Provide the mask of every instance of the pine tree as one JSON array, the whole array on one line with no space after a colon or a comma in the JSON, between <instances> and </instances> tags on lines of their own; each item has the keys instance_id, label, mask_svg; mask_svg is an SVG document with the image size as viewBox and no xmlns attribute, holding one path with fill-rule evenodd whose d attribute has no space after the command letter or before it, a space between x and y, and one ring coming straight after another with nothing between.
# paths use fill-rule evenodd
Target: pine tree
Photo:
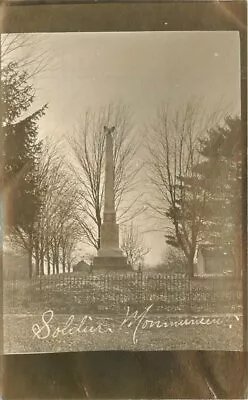
<instances>
[{"instance_id":1,"label":"pine tree","mask_svg":"<svg viewBox=\"0 0 248 400\"><path fill-rule=\"evenodd\" d=\"M242 167L241 124L240 118L227 116L223 125L217 126L209 130L204 139L199 139L199 162L191 165L187 175L178 175L175 183L172 187L175 197L174 203L168 209L166 215L174 224L174 229L166 235L166 243L182 250L188 262L189 272L193 272L193 260L198 242L203 242L225 248L229 247L236 264L236 271L240 270L241 264L241 246L242 196L241 171Z\"/></svg>"},{"instance_id":2,"label":"pine tree","mask_svg":"<svg viewBox=\"0 0 248 400\"><path fill-rule=\"evenodd\" d=\"M205 209L203 235L203 240L219 246L229 246L236 262L236 270L239 270L241 261L241 254L242 210L242 158L241 121L239 117L232 117L228 116L225 120L225 124L209 131L207 138L201 141L201 153L205 160L197 166L197 170L201 175L204 182L207 197Z\"/></svg>"},{"instance_id":3,"label":"pine tree","mask_svg":"<svg viewBox=\"0 0 248 400\"><path fill-rule=\"evenodd\" d=\"M33 87L28 81L28 75L25 71L19 70L17 63L11 62L1 70L1 99L2 121L3 145L3 163L1 167L3 175L3 184L5 191L8 195L5 198L5 224L7 228L7 233L22 245L29 254L29 273L31 276L32 270L33 237L33 230L35 219L39 209L39 194L36 185L36 178L35 174L40 153L41 147L41 142L38 138L38 121L44 113L47 106L46 105L39 109L30 113L35 97L35 91Z\"/></svg>"}]
</instances>

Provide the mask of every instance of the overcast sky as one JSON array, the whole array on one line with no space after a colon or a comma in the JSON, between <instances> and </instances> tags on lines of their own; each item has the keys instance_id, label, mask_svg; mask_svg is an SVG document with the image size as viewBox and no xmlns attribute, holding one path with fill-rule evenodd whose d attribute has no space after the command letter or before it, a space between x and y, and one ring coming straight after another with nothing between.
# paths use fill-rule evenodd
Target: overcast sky
<instances>
[{"instance_id":1,"label":"overcast sky","mask_svg":"<svg viewBox=\"0 0 248 400\"><path fill-rule=\"evenodd\" d=\"M73 33L47 34L46 44L49 48L50 58L55 66L54 70L48 71L37 84L40 88L39 93L39 102L49 102L49 109L42 121L41 127L47 135L47 127L54 134L62 131L70 130L75 121L89 106L93 108L104 105L113 100L120 100L132 107L137 123L142 123L152 118L156 107L161 101L172 101L175 106L183 103L193 96L203 98L209 107L214 107L220 100L238 109L240 96L239 73L239 38L237 32L119 32L117 33Z\"/></svg>"},{"instance_id":2,"label":"overcast sky","mask_svg":"<svg viewBox=\"0 0 248 400\"><path fill-rule=\"evenodd\" d=\"M42 119L40 125L42 135L59 137L70 132L79 118L89 107L96 109L113 101L121 101L131 106L134 115L135 129L138 135L142 133L144 123L149 122L154 116L157 106L162 102L172 102L175 107L179 107L193 97L202 98L207 108L212 109L221 104L231 107L233 111L239 112L240 104L239 59L239 37L237 32L116 32L111 33L70 33L46 34L46 45L48 49L49 57L55 67L46 71L42 76L36 78L35 85L39 88L36 105L49 104L48 110ZM150 263L157 262L165 245L163 234L147 234L146 239L152 249L146 261Z\"/></svg>"}]
</instances>

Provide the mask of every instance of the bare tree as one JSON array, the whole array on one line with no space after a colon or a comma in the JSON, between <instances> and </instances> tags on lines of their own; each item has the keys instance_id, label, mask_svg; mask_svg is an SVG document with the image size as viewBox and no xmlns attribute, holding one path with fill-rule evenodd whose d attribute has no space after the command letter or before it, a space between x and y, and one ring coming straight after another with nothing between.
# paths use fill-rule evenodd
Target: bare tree
<instances>
[{"instance_id":1,"label":"bare tree","mask_svg":"<svg viewBox=\"0 0 248 400\"><path fill-rule=\"evenodd\" d=\"M117 219L119 223L127 222L141 211L140 196L137 192L138 174L140 168L135 157L137 153L138 143L133 131L132 130L130 113L127 107L119 104L114 104L95 113L90 111L86 112L79 127L69 139L69 143L73 152L73 162L70 162L70 167L78 186L80 197L79 215L78 220L81 226L82 235L84 242L96 249L100 248L100 231L102 220L104 185L105 140L104 129L105 125L115 127L114 140L114 150L115 180L114 184L115 196L115 204L117 211Z\"/></svg>"},{"instance_id":2,"label":"bare tree","mask_svg":"<svg viewBox=\"0 0 248 400\"><path fill-rule=\"evenodd\" d=\"M137 227L135 227L133 223L126 225L123 229L122 238L122 242L121 247L127 259L128 264L134 269L139 267L144 264L144 257L149 253L150 249L145 246L143 239Z\"/></svg>"},{"instance_id":3,"label":"bare tree","mask_svg":"<svg viewBox=\"0 0 248 400\"><path fill-rule=\"evenodd\" d=\"M31 243L29 238L25 238L23 233L13 236L12 241L22 247L30 251L32 257L35 262L35 275L41 275L45 273L45 263L47 266L47 273L58 273L60 263L64 272L70 270L70 265L77 242L78 238L78 226L76 217L77 209L77 193L76 189L71 183L69 178L66 173L63 161L59 155L58 149L50 143L46 143L43 148L36 174L36 178L39 203L39 209L32 228Z\"/></svg>"},{"instance_id":4,"label":"bare tree","mask_svg":"<svg viewBox=\"0 0 248 400\"><path fill-rule=\"evenodd\" d=\"M39 33L35 34L31 33L7 33L1 35L1 68L12 62L17 62L19 70L24 70L28 73L28 78L31 78L49 69L54 68L55 64L50 55L47 43L46 34Z\"/></svg>"},{"instance_id":5,"label":"bare tree","mask_svg":"<svg viewBox=\"0 0 248 400\"><path fill-rule=\"evenodd\" d=\"M195 166L199 164L201 157L199 150L199 139L205 135L210 127L212 127L220 115L218 113L210 115L204 112L200 104L189 103L179 111L171 111L168 106L159 109L154 125L150 125L148 143L148 152L149 180L152 186L153 194L149 205L162 230L166 232L167 243L179 248L183 251L187 260L190 274L193 270L193 261L197 243L200 238L202 228L205 204L207 200L207 193L204 187L204 183Z\"/></svg>"},{"instance_id":6,"label":"bare tree","mask_svg":"<svg viewBox=\"0 0 248 400\"><path fill-rule=\"evenodd\" d=\"M78 222L78 209L79 199L77 188L71 180L65 165L60 155L59 150L50 143L46 143L43 147L38 166L35 176L39 202L38 211L29 232L27 233L20 229L16 229L8 233L12 244L18 248L24 249L31 256L30 265L31 271L30 275L44 275L45 271L49 274L55 274L61 271L66 272L70 272L72 263L75 257L75 253L80 236L80 226Z\"/></svg>"},{"instance_id":7,"label":"bare tree","mask_svg":"<svg viewBox=\"0 0 248 400\"><path fill-rule=\"evenodd\" d=\"M77 189L67 172L65 164L59 155L56 148L51 151L51 145L48 145L43 166L45 174L43 174L44 178L42 184L44 189L40 192L44 194L43 202L43 224L45 231L46 255L47 262L50 261L53 267L53 273L59 273L59 264L62 265L63 272L69 271L74 252L79 238L79 226L77 218L78 208L78 193Z\"/></svg>"}]
</instances>

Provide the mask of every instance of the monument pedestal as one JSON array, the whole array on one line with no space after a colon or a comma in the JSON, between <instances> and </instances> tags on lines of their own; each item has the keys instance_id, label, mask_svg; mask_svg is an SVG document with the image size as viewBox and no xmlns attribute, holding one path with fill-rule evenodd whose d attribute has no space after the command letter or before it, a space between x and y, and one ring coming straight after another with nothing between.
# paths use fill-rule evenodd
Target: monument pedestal
<instances>
[{"instance_id":1,"label":"monument pedestal","mask_svg":"<svg viewBox=\"0 0 248 400\"><path fill-rule=\"evenodd\" d=\"M131 270L131 267L128 265L124 256L116 257L111 256L111 257L98 256L94 258L94 265L93 263L94 270L99 270L109 272L122 272L120 271L126 272L127 270Z\"/></svg>"},{"instance_id":2,"label":"monument pedestal","mask_svg":"<svg viewBox=\"0 0 248 400\"><path fill-rule=\"evenodd\" d=\"M114 222L111 221L107 222L103 222L101 229L101 246L96 257L94 259L93 266L94 270L98 269L109 271L124 271L131 270L131 267L127 263L126 257L124 256L122 251L119 247L119 226Z\"/></svg>"}]
</instances>

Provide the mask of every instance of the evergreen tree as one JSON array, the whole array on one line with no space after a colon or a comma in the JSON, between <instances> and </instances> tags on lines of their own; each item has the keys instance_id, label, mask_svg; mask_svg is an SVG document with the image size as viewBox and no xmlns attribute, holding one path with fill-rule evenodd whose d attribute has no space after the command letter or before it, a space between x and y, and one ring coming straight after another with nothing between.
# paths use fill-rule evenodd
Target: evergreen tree
<instances>
[{"instance_id":1,"label":"evergreen tree","mask_svg":"<svg viewBox=\"0 0 248 400\"><path fill-rule=\"evenodd\" d=\"M177 248L183 252L187 261L187 270L189 274L193 275L193 262L202 224L202 218L204 210L205 194L199 184L201 176L195 168L201 161L202 156L199 152L199 140L215 122L217 116L205 112L198 103L190 102L179 110L172 111L167 107L159 109L155 121L151 127L152 133L150 141L148 138L148 151L149 179L154 189L153 197L151 201L151 207L160 224L162 229L166 228L165 235L167 244Z\"/></svg>"},{"instance_id":2,"label":"evergreen tree","mask_svg":"<svg viewBox=\"0 0 248 400\"><path fill-rule=\"evenodd\" d=\"M206 199L204 215L204 224L202 236L203 240L219 246L225 245L229 245L236 263L236 271L241 267L241 255L242 211L242 156L241 121L239 117L233 117L228 116L225 120L225 124L209 131L207 137L201 141L201 153L205 160L196 167L201 176L204 183L206 194Z\"/></svg>"},{"instance_id":3,"label":"evergreen tree","mask_svg":"<svg viewBox=\"0 0 248 400\"><path fill-rule=\"evenodd\" d=\"M33 234L34 222L39 209L39 194L36 185L36 178L35 174L41 148L41 142L38 138L38 122L45 111L46 105L39 109L30 113L35 97L35 92L33 86L28 83L28 75L25 71L19 70L17 63L11 62L1 70L1 99L2 121L3 145L3 163L1 167L3 175L3 183L5 190L8 194L5 198L5 207L6 213L5 224L7 228L7 234L11 234L11 237L17 240L29 253L29 271L31 276L32 270Z\"/></svg>"},{"instance_id":4,"label":"evergreen tree","mask_svg":"<svg viewBox=\"0 0 248 400\"><path fill-rule=\"evenodd\" d=\"M175 197L172 205L167 209L166 216L173 222L175 229L168 232L166 237L167 244L183 250L188 262L189 272L193 272L193 262L197 244L203 242L225 248L229 247L235 261L237 271L241 269L242 219L242 186L241 182L242 168L241 121L239 117L233 117L228 116L222 125L217 126L209 130L204 138L198 140L199 162L191 164L186 175L178 174L172 188Z\"/></svg>"}]
</instances>

